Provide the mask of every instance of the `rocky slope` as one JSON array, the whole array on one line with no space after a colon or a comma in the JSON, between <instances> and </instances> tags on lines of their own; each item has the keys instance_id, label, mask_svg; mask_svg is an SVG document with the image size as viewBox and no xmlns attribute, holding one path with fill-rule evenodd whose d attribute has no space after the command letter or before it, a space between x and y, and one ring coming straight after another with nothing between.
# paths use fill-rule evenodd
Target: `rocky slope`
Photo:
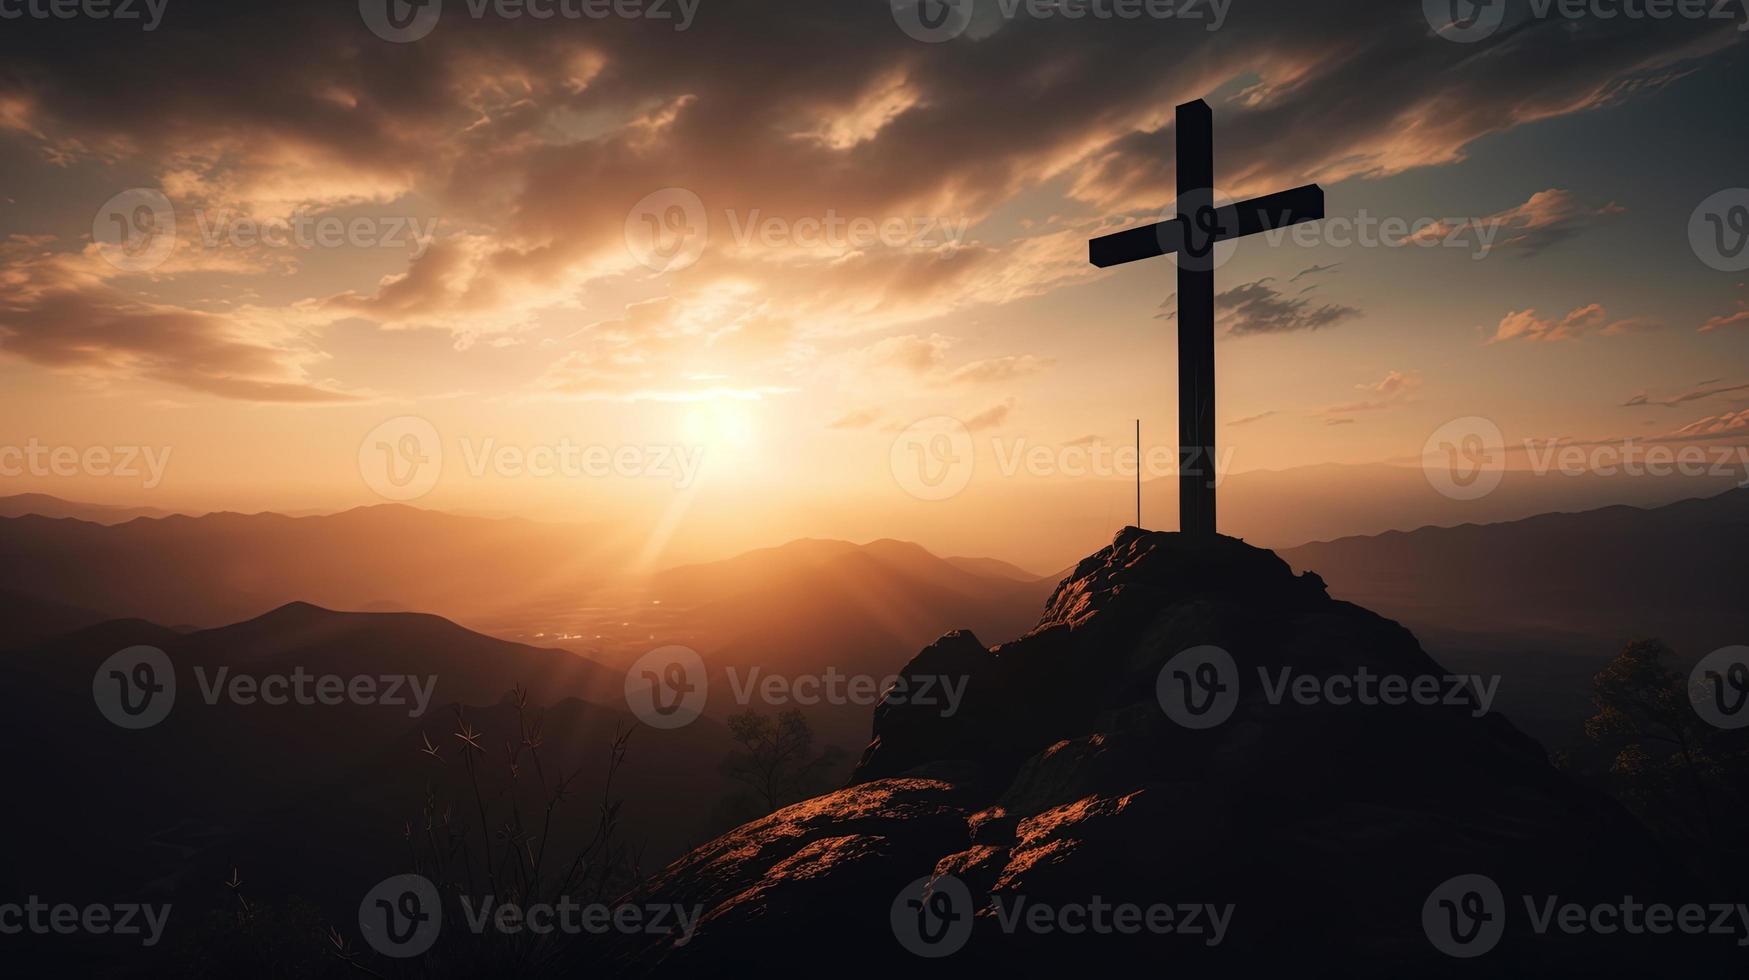
<instances>
[{"instance_id":1,"label":"rocky slope","mask_svg":"<svg viewBox=\"0 0 1749 980\"><path fill-rule=\"evenodd\" d=\"M1275 555L1226 537L1204 543L1132 528L1078 566L1053 594L1035 630L990 650L965 631L946 635L912 659L905 676L966 678L965 702L951 715L914 682L912 704L890 697L875 712L873 738L848 786L733 830L666 868L628 901L702 907L702 922L688 943L665 937L622 938L604 952L614 968L638 973L751 966L861 973L991 967L1037 971L1117 963L1190 975L1262 966L1318 975L1443 976L1667 975L1659 964L1682 963L1680 974L1704 977L1710 957L1742 954L1727 937L1595 935L1536 931L1525 900L1595 903L1701 900L1621 808L1567 781L1508 720L1486 711L1488 683L1457 685L1398 624L1329 597L1316 574L1296 575Z\"/></svg>"}]
</instances>

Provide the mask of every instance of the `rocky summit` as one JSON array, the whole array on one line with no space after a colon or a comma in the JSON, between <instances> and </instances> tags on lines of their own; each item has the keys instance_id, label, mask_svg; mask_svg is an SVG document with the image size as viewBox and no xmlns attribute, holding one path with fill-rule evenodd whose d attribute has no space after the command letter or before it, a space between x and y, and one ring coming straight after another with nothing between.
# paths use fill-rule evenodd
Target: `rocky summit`
<instances>
[{"instance_id":1,"label":"rocky summit","mask_svg":"<svg viewBox=\"0 0 1749 980\"><path fill-rule=\"evenodd\" d=\"M1061 581L1030 633L990 649L967 631L945 634L906 666L908 701L890 695L874 712L872 738L847 786L748 823L696 849L649 880L629 900L702 909L691 939L629 938L604 951L613 969L634 973L744 969L870 973L1123 966L1182 976L1249 975L1257 968L1339 976L1656 976L1657 936L1574 934L1560 911L1693 898L1686 880L1623 809L1554 769L1541 747L1488 708L1497 679L1452 677L1398 624L1330 596L1316 574L1296 574L1275 554L1227 537L1204 540L1129 528ZM964 680L957 711L922 695L932 677Z\"/></svg>"}]
</instances>

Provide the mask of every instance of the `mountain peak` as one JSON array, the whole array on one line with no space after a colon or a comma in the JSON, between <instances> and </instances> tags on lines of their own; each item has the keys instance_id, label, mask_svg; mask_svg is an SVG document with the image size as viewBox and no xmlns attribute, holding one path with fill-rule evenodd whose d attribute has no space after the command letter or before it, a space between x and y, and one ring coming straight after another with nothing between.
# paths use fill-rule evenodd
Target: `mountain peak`
<instances>
[{"instance_id":1,"label":"mountain peak","mask_svg":"<svg viewBox=\"0 0 1749 980\"><path fill-rule=\"evenodd\" d=\"M1054 591L1038 627L1074 624L1100 608L1151 608L1154 604L1183 601L1196 597L1244 597L1251 602L1271 602L1293 607L1328 599L1323 580L1311 572L1296 576L1288 564L1271 551L1247 544L1243 540L1222 535L1209 538L1189 536L1176 532L1152 531L1130 526L1118 532L1111 545L1082 560Z\"/></svg>"},{"instance_id":2,"label":"mountain peak","mask_svg":"<svg viewBox=\"0 0 1749 980\"><path fill-rule=\"evenodd\" d=\"M1069 936L1006 934L992 906L1208 901L1236 909L1233 952L1151 936L1109 937L1100 951L1113 962L1178 966L1196 974L1214 963L1286 969L1311 949L1382 975L1428 975L1446 961L1423 933L1422 907L1442 884L1464 875L1489 875L1509 894L1668 896L1680 878L1624 810L1554 770L1539 746L1489 709L1485 685L1448 675L1399 624L1328 596L1321 580L1244 541L1126 528L1060 583L1036 627L1018 640L989 649L968 631L950 632L917 654L874 712L873 736L847 787L736 829L674 863L640 890L645 901L705 902L704 928L685 945L626 942L610 964L632 973L693 969L710 973L781 940L806 962L853 948L885 972L914 964L897 916L906 895L947 895L972 924L959 965L1037 972L1084 967L1087 948ZM1526 960L1545 974L1571 975L1622 962L1562 947ZM1379 700L1382 679L1421 696Z\"/></svg>"}]
</instances>

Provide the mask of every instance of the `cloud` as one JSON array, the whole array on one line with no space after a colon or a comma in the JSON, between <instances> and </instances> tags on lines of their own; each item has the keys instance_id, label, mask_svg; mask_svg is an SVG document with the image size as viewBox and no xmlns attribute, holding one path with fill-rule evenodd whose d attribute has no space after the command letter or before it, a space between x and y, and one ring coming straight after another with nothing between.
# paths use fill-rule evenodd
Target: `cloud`
<instances>
[{"instance_id":1,"label":"cloud","mask_svg":"<svg viewBox=\"0 0 1749 980\"><path fill-rule=\"evenodd\" d=\"M1052 359L1033 355L1012 355L972 362L948 372L946 379L949 383L964 384L978 384L1004 382L1040 372L1054 363Z\"/></svg>"},{"instance_id":2,"label":"cloud","mask_svg":"<svg viewBox=\"0 0 1749 980\"><path fill-rule=\"evenodd\" d=\"M1328 272L1340 267L1343 263L1337 262L1326 265L1314 265L1300 271L1288 280L1290 284L1308 276ZM1309 289L1314 287L1305 287Z\"/></svg>"},{"instance_id":3,"label":"cloud","mask_svg":"<svg viewBox=\"0 0 1749 980\"><path fill-rule=\"evenodd\" d=\"M947 353L958 339L938 334L922 335L908 334L885 338L850 353L848 359L854 370L895 369L933 384L972 385L1004 383L1041 372L1054 363L1052 359L1030 354L1009 355L973 361L951 368L946 365Z\"/></svg>"},{"instance_id":4,"label":"cloud","mask_svg":"<svg viewBox=\"0 0 1749 980\"><path fill-rule=\"evenodd\" d=\"M929 373L940 367L950 346L956 341L952 338L937 334L925 336L909 334L885 338L854 353L855 358L869 367L894 367L913 374Z\"/></svg>"},{"instance_id":5,"label":"cloud","mask_svg":"<svg viewBox=\"0 0 1749 980\"><path fill-rule=\"evenodd\" d=\"M1409 242L1438 242L1467 224L1477 227L1479 238L1483 228L1488 229L1489 243L1498 239L1498 247L1520 249L1527 255L1534 255L1555 244L1575 236L1603 217L1609 217L1624 213L1625 209L1612 202L1595 209L1581 205L1568 190L1551 188L1534 194L1522 204L1476 220L1456 223L1442 219L1408 237Z\"/></svg>"},{"instance_id":6,"label":"cloud","mask_svg":"<svg viewBox=\"0 0 1749 980\"><path fill-rule=\"evenodd\" d=\"M1749 327L1749 302L1739 300L1734 311L1713 316L1706 321L1698 328L1698 332L1707 332L1734 327Z\"/></svg>"},{"instance_id":7,"label":"cloud","mask_svg":"<svg viewBox=\"0 0 1749 980\"><path fill-rule=\"evenodd\" d=\"M829 423L827 427L833 429L855 429L866 428L879 420L881 412L875 409L852 410Z\"/></svg>"},{"instance_id":8,"label":"cloud","mask_svg":"<svg viewBox=\"0 0 1749 980\"><path fill-rule=\"evenodd\" d=\"M974 431L998 427L1004 423L1009 416L1014 405L1014 399L1009 399L1004 402L990 407L977 413L966 419L964 423L967 429Z\"/></svg>"},{"instance_id":9,"label":"cloud","mask_svg":"<svg viewBox=\"0 0 1749 980\"><path fill-rule=\"evenodd\" d=\"M1319 329L1333 326L1360 316L1361 310L1338 304L1313 305L1309 300L1285 297L1269 284L1271 280L1266 278L1223 291L1217 298L1218 322L1232 335L1267 334Z\"/></svg>"},{"instance_id":10,"label":"cloud","mask_svg":"<svg viewBox=\"0 0 1749 980\"><path fill-rule=\"evenodd\" d=\"M351 317L385 329L434 325L467 342L623 304L632 285L707 304L746 286L731 334L758 333L755 319L792 338L740 359L741 373L762 378L794 368L792 354L814 339L901 330L954 311L1012 302L1105 274L1086 264L1087 236L1157 215L1175 197L1170 105L1242 84L1218 104L1223 189L1239 197L1297 183L1377 177L1461 160L1476 140L1533 122L1602 108L1675 79L1739 38L1731 24L1678 18L1636 24L1632 45L1604 21L1534 24L1475 46L1441 42L1398 0L1363 0L1331 9L1283 0L1254 8L1209 46L1204 31L1141 31L1122 21L1016 18L946 44L920 45L895 27L888 4L773 0L690 26L632 17L539 27L528 19L450 14L419 44L384 44L364 27L355 4L242 4L229 0L180 0L150 37L96 20L13 20L0 35L0 130L49 165L160 186L181 203L234 207L260 217L352 207L440 213L446 233L401 270L321 287L227 325L144 318L138 328L228 339L267 358L240 368L195 368L194 377L326 390L302 375L322 355L327 327ZM698 263L660 276L636 262L626 244L627 215L648 193L686 187L705 203L709 227ZM724 216L778 220L789 231L830 214L881 221L927 215L931 229L901 243L741 242ZM683 376L692 347L583 340L583 349L555 350L555 370L620 375ZM1348 306L1294 307L1257 289L1232 333L1317 329L1356 315ZM1047 194L1060 217L1017 233L984 229L985 219ZM1546 199L1521 215L1529 247L1562 226ZM98 305L162 309L147 297L105 294ZM106 370L154 370L139 353Z\"/></svg>"},{"instance_id":11,"label":"cloud","mask_svg":"<svg viewBox=\"0 0 1749 980\"><path fill-rule=\"evenodd\" d=\"M1622 407L1660 406L1673 407L1708 398L1749 390L1749 383L1719 386L1716 379L1679 393L1662 397L1654 397L1645 392L1638 393L1622 403Z\"/></svg>"},{"instance_id":12,"label":"cloud","mask_svg":"<svg viewBox=\"0 0 1749 980\"><path fill-rule=\"evenodd\" d=\"M1602 305L1594 303L1573 310L1559 318L1541 318L1535 309L1509 312L1498 324L1494 335L1486 342L1490 344L1519 340L1530 342L1542 341L1549 342L1575 340L1588 335L1618 335L1661 328L1661 324L1648 318L1611 319Z\"/></svg>"},{"instance_id":13,"label":"cloud","mask_svg":"<svg viewBox=\"0 0 1749 980\"><path fill-rule=\"evenodd\" d=\"M1413 393L1421 387L1423 380L1419 371L1390 371L1384 378L1376 382L1358 384L1354 387L1369 396L1360 400L1328 407L1322 410L1320 414L1327 416L1326 422L1333 421L1328 417L1346 416L1354 413L1376 411L1393 408L1411 401Z\"/></svg>"},{"instance_id":14,"label":"cloud","mask_svg":"<svg viewBox=\"0 0 1749 980\"><path fill-rule=\"evenodd\" d=\"M1265 411L1231 420L1226 423L1229 426L1241 426L1250 424L1278 414L1277 410L1267 410Z\"/></svg>"},{"instance_id":15,"label":"cloud","mask_svg":"<svg viewBox=\"0 0 1749 980\"><path fill-rule=\"evenodd\" d=\"M233 400L299 404L357 401L362 397L310 379L307 372L323 359L308 343L297 324L269 310L246 306L220 313L137 299L111 283L117 272L94 254L21 255L12 245L0 246L0 351L28 362L107 383L139 378Z\"/></svg>"},{"instance_id":16,"label":"cloud","mask_svg":"<svg viewBox=\"0 0 1749 980\"><path fill-rule=\"evenodd\" d=\"M1703 418L1677 429L1677 436L1714 435L1739 431L1749 430L1749 409L1744 409L1739 411Z\"/></svg>"}]
</instances>

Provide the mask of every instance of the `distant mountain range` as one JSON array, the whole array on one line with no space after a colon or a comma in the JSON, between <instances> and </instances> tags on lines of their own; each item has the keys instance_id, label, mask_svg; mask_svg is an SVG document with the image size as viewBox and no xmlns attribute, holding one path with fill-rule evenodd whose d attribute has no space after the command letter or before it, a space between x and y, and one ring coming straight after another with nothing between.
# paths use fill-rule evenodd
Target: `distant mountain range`
<instances>
[{"instance_id":1,"label":"distant mountain range","mask_svg":"<svg viewBox=\"0 0 1749 980\"><path fill-rule=\"evenodd\" d=\"M648 591L672 616L673 636L698 648L713 671L712 703L734 691L728 671L744 681L755 671L788 676L815 675L829 667L840 672L884 678L896 673L914 649L955 628L971 628L991 637L1014 639L1033 626L1057 579L1033 577L1005 563L968 559L942 559L914 543L886 540L857 545L839 541L803 540L713 563L680 567L656 575ZM858 749L868 735L868 704L826 705L806 712L826 739Z\"/></svg>"},{"instance_id":2,"label":"distant mountain range","mask_svg":"<svg viewBox=\"0 0 1749 980\"><path fill-rule=\"evenodd\" d=\"M173 512L157 508L108 505L70 501L42 493L27 493L0 497L0 517L15 517L31 514L52 518L69 518L101 524L117 524L143 517L152 518L168 516Z\"/></svg>"},{"instance_id":3,"label":"distant mountain range","mask_svg":"<svg viewBox=\"0 0 1749 980\"><path fill-rule=\"evenodd\" d=\"M625 555L623 544L603 528L461 517L397 505L384 505L313 517L228 513L136 519L117 525L31 514L0 519L0 593L99 611L107 617L140 618L160 623L215 626L250 618L292 601L308 601L332 608L435 610L464 621L527 605L545 594L571 595L617 576ZM27 621L9 624L0 645L45 634Z\"/></svg>"},{"instance_id":4,"label":"distant mountain range","mask_svg":"<svg viewBox=\"0 0 1749 980\"><path fill-rule=\"evenodd\" d=\"M1744 602L1744 583L1749 581L1749 488L1736 490L1647 509L1620 505L1576 513L1549 514L1497 524L1434 527L1312 544L1279 552L1294 568L1316 571L1329 583L1332 593L1415 626L1492 633L1555 633L1589 635L1611 642L1650 635L1699 649L1749 642L1749 603Z\"/></svg>"},{"instance_id":5,"label":"distant mountain range","mask_svg":"<svg viewBox=\"0 0 1749 980\"><path fill-rule=\"evenodd\" d=\"M229 514L137 519L117 526L31 515L0 519L0 647L19 647L110 619L129 616L180 632L245 620L298 600L336 609L432 611L515 641L588 653L614 678L642 652L672 642L694 647L706 658L719 693L759 671L793 677L827 670L884 677L902 665L909 653L950 629L969 628L992 643L1016 638L1029 629L1060 575L1042 577L993 558L938 556L915 544L885 539L864 544L810 538L636 578L623 574L632 544L582 526L457 516L400 506L381 506L316 517ZM1453 668L1515 674L1501 698L1538 736L1555 742L1571 733L1590 675L1628 639L1652 634L1696 655L1749 638L1749 618L1739 594L1749 571L1749 489L1645 509L1629 506L1334 540L1281 550L1284 560L1325 577L1333 593L1415 628L1430 652ZM811 706L820 737L850 748L867 738L865 705ZM707 713L718 719L751 706L714 694Z\"/></svg>"},{"instance_id":6,"label":"distant mountain range","mask_svg":"<svg viewBox=\"0 0 1749 980\"><path fill-rule=\"evenodd\" d=\"M621 674L576 654L495 640L430 615L345 613L297 603L225 628L183 633L140 620L111 620L0 657L0 689L14 694L0 712L0 739L16 748L7 777L9 845L0 859L0 883L53 881L73 894L105 892L216 909L217 885L239 866L258 897L295 893L311 898L353 895L398 866L406 823L422 821L427 792L465 793L454 704L464 706L469 725L481 733L481 777L494 797L517 790L504 781L504 751L518 740L517 710L505 698L516 685L529 691L528 723L538 726L548 778L577 770L567 839L591 827L604 785L609 747L616 733L636 730L615 793L625 800L628 837L654 860L666 860L712 829L707 818L727 787L718 767L730 744L723 726L707 718L674 732L643 728L624 706ZM224 696L209 705L205 691L220 678L286 676L300 670L312 676L408 676L433 685L428 709L417 717L411 696L402 704L239 704ZM93 702L93 677L106 657L139 643L165 650L177 675L174 707L163 723L136 732L106 721ZM70 853L15 845L44 838L82 841ZM443 761L421 753L429 738Z\"/></svg>"}]
</instances>

